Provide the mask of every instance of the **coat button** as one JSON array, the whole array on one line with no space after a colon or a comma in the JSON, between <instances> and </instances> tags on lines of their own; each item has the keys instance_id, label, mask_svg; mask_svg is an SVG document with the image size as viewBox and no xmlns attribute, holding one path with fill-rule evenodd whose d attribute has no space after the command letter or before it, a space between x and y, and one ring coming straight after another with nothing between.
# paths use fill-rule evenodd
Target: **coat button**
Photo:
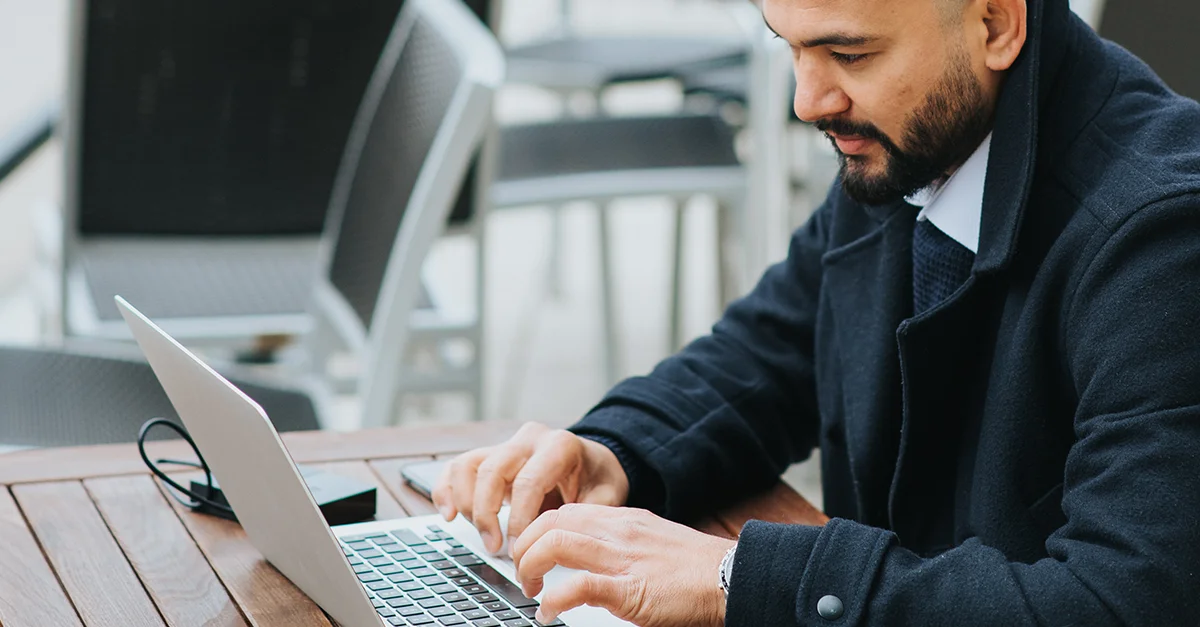
<instances>
[{"instance_id":1,"label":"coat button","mask_svg":"<svg viewBox=\"0 0 1200 627\"><path fill-rule=\"evenodd\" d=\"M842 601L837 596L831 595L827 595L818 600L817 611L822 618L832 621L836 620L842 617L844 612L844 607Z\"/></svg>"}]
</instances>

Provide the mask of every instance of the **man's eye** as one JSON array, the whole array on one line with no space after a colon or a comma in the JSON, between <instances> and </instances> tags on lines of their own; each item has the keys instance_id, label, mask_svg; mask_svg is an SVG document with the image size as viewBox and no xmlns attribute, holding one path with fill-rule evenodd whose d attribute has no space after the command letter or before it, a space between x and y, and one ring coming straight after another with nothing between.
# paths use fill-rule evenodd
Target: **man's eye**
<instances>
[{"instance_id":1,"label":"man's eye","mask_svg":"<svg viewBox=\"0 0 1200 627\"><path fill-rule=\"evenodd\" d=\"M868 54L847 54L835 52L830 52L831 57L837 62L844 65L852 65L861 61L866 58L867 58Z\"/></svg>"}]
</instances>

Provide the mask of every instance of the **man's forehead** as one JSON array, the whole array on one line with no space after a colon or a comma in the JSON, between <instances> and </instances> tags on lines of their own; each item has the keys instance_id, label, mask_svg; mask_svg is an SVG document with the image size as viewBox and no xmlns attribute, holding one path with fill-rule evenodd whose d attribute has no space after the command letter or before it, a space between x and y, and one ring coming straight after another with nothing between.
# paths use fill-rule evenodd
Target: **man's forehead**
<instances>
[{"instance_id":1,"label":"man's forehead","mask_svg":"<svg viewBox=\"0 0 1200 627\"><path fill-rule=\"evenodd\" d=\"M796 43L802 40L822 37L834 32L857 36L882 37L894 29L915 26L912 21L934 16L933 4L945 0L763 0L763 13L768 25L778 34Z\"/></svg>"}]
</instances>

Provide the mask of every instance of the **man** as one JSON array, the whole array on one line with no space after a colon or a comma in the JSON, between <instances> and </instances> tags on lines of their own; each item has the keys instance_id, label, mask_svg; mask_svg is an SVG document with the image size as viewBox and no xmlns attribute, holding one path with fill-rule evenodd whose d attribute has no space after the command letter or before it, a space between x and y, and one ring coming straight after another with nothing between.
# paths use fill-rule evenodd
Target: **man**
<instances>
[{"instance_id":1,"label":"man","mask_svg":"<svg viewBox=\"0 0 1200 627\"><path fill-rule=\"evenodd\" d=\"M602 606L639 625L1155 625L1200 625L1200 206L1200 105L1173 94L1137 58L1098 37L1068 11L1067 0L764 0L764 17L794 50L797 114L831 136L842 157L841 180L808 223L793 235L788 260L770 269L750 295L732 305L711 332L645 376L624 381L567 433L529 425L506 444L465 454L450 467L435 496L444 514L470 517L496 550L501 539L495 512L510 497L512 553L527 593L541 592L543 574L556 563L588 572L545 593L541 619L580 604ZM673 523L760 490L820 446L828 524L821 527L750 522L735 545Z\"/></svg>"}]
</instances>

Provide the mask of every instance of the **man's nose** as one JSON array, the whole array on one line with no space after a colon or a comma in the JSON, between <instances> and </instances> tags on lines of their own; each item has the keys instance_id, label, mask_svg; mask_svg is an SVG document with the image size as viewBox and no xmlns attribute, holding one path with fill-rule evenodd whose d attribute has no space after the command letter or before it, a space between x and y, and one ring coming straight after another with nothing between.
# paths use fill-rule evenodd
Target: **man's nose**
<instances>
[{"instance_id":1,"label":"man's nose","mask_svg":"<svg viewBox=\"0 0 1200 627\"><path fill-rule=\"evenodd\" d=\"M834 117L845 112L851 104L845 93L820 65L805 57L814 53L804 53L795 60L796 90L794 100L794 110L800 120L811 123L821 119Z\"/></svg>"}]
</instances>

